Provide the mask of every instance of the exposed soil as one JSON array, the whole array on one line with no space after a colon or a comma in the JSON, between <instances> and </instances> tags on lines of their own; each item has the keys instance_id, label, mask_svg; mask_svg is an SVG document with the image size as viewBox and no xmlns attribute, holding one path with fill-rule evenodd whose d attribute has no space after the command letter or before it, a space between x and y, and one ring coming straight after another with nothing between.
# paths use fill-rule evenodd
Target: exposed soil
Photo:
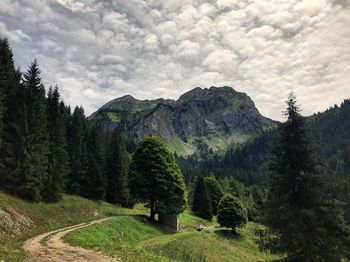
<instances>
[{"instance_id":1,"label":"exposed soil","mask_svg":"<svg viewBox=\"0 0 350 262\"><path fill-rule=\"evenodd\" d=\"M29 253L30 257L30 261L44 262L55 261L55 262L60 261L90 262L117 262L121 261L120 259L107 257L101 253L88 250L82 248L74 247L70 246L62 241L62 237L72 231L82 228L86 227L106 221L113 217L109 217L93 221L88 223L84 223L72 226L49 232L40 235L26 241L24 245L24 249Z\"/></svg>"}]
</instances>

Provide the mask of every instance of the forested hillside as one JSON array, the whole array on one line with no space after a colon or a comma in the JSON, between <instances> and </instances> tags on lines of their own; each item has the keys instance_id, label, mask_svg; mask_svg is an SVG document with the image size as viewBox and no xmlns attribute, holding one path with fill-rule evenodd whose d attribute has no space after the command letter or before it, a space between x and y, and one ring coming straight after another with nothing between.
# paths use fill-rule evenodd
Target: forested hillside
<instances>
[{"instance_id":1,"label":"forested hillside","mask_svg":"<svg viewBox=\"0 0 350 262\"><path fill-rule=\"evenodd\" d=\"M271 157L271 149L276 141L278 128L273 128L262 132L258 135L240 146L230 148L223 157L219 156L208 151L199 151L197 155L184 159L179 157L179 161L186 173L213 173L220 177L231 176L248 185L258 184L262 181L265 174L267 173ZM350 100L344 100L341 105L332 107L324 112L315 114L306 118L307 124L317 156L328 169L340 175L348 175L350 172L350 132Z\"/></svg>"},{"instance_id":2,"label":"forested hillside","mask_svg":"<svg viewBox=\"0 0 350 262\"><path fill-rule=\"evenodd\" d=\"M82 196L91 199L104 199L112 203L118 203L124 206L128 205L128 191L126 182L127 168L130 156L128 150L133 148L132 142L126 145L116 130L105 130L98 125L90 122L85 116L83 107L76 107L72 110L61 100L58 86L45 88L41 79L41 72L38 64L35 59L25 73L15 69L13 54L7 39L0 38L0 73L1 79L0 92L0 157L0 189L28 200L37 201L55 202L61 199L64 192Z\"/></svg>"}]
</instances>

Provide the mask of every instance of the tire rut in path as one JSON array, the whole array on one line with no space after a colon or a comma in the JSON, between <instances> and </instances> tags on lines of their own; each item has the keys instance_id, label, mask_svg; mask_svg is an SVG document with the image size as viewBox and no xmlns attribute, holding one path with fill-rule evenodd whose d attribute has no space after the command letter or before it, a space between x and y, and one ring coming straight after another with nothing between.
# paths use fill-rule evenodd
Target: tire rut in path
<instances>
[{"instance_id":1,"label":"tire rut in path","mask_svg":"<svg viewBox=\"0 0 350 262\"><path fill-rule=\"evenodd\" d=\"M37 236L26 241L24 245L24 249L29 253L30 257L30 261L45 262L49 262L53 261L57 262L60 261L91 262L117 262L121 261L120 259L108 257L101 253L77 247L73 247L62 241L62 237L72 231L104 222L113 218L112 216L107 218L100 219L88 223L84 223L64 228L45 233Z\"/></svg>"}]
</instances>

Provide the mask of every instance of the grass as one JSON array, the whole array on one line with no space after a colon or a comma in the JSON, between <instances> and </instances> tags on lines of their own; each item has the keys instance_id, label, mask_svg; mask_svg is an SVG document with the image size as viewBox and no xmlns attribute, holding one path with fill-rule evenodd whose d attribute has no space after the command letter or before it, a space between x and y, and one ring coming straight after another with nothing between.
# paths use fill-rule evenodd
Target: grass
<instances>
[{"instance_id":1,"label":"grass","mask_svg":"<svg viewBox=\"0 0 350 262\"><path fill-rule=\"evenodd\" d=\"M185 210L184 212L180 214L180 223L182 226L183 228L185 226L189 227L196 228L200 225L202 225L206 227L215 225L216 224L216 220L214 219L211 221L206 220L192 214L189 210Z\"/></svg>"},{"instance_id":2,"label":"grass","mask_svg":"<svg viewBox=\"0 0 350 262\"><path fill-rule=\"evenodd\" d=\"M102 217L118 215L140 214L144 214L147 210L138 205L135 209L128 209L115 206L107 203L88 200L77 196L65 195L62 200L56 203L34 203L26 201L20 199L0 192L0 210L6 211L13 210L22 215L29 218L34 222L34 226L21 232L15 232L14 228L10 227L5 228L0 224L0 260L17 262L26 260L26 255L22 247L24 241L36 235L60 228L72 225L97 219Z\"/></svg>"},{"instance_id":3,"label":"grass","mask_svg":"<svg viewBox=\"0 0 350 262\"><path fill-rule=\"evenodd\" d=\"M107 112L107 115L109 119L112 123L115 123L120 122L120 119L116 113L112 112Z\"/></svg>"},{"instance_id":4,"label":"grass","mask_svg":"<svg viewBox=\"0 0 350 262\"><path fill-rule=\"evenodd\" d=\"M161 227L148 222L146 218L139 216L124 216L118 217L104 223L73 232L65 236L64 240L72 245L100 251L110 256L115 256L120 258L124 261L170 261L165 258L161 257L156 254L148 253L143 248L134 248L140 242L166 235L171 234L173 231L165 227Z\"/></svg>"},{"instance_id":5,"label":"grass","mask_svg":"<svg viewBox=\"0 0 350 262\"><path fill-rule=\"evenodd\" d=\"M118 217L110 221L72 232L65 237L65 241L73 245L100 251L110 256L115 256L120 258L124 261L132 262L141 261L189 261L193 262L198 261L224 261L267 261L279 258L270 254L259 251L255 242L256 238L254 231L259 225L252 223L248 223L247 227L240 229L240 237L232 236L230 231L215 227L216 221L207 221L197 217L186 210L180 217L181 224L187 226L185 231L174 233L165 228L155 224L151 224L145 219L139 216L132 216ZM199 224L207 226L207 230L199 232L192 228Z\"/></svg>"}]
</instances>

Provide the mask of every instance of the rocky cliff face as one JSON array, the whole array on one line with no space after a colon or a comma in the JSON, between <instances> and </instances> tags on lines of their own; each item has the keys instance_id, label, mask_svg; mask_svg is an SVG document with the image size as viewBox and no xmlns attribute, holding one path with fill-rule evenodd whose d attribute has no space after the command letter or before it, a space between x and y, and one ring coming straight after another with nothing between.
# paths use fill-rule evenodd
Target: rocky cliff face
<instances>
[{"instance_id":1,"label":"rocky cliff face","mask_svg":"<svg viewBox=\"0 0 350 262\"><path fill-rule=\"evenodd\" d=\"M237 92L230 87L212 87L208 89L196 88L182 95L177 101L161 99L153 100L138 100L130 96L121 97L107 103L96 112L90 116L90 119L97 121L109 128L119 128L125 137L137 141L148 135L153 134L158 135L164 139L178 153L184 155L193 153L196 149L194 141L203 140L211 148L215 150L219 150L231 143L239 143L243 142L248 138L269 127L275 123L271 120L261 115L255 106L253 101L244 93Z\"/></svg>"}]
</instances>

